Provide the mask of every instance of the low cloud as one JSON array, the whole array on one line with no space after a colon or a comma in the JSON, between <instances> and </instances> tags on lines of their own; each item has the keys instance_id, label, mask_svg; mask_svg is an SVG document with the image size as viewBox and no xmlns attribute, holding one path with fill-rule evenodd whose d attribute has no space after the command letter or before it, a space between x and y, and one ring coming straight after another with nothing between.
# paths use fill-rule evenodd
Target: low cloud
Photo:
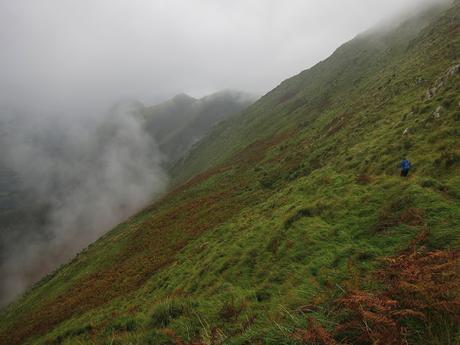
<instances>
[{"instance_id":1,"label":"low cloud","mask_svg":"<svg viewBox=\"0 0 460 345\"><path fill-rule=\"evenodd\" d=\"M3 232L1 240L5 246L0 266L1 282L1 299L5 302L68 259L103 233L132 214L165 189L167 182L167 177L161 166L163 158L151 136L143 130L143 124L136 105L128 102L117 105L106 116L93 118L70 117L18 115L2 117L2 165L14 174L19 188L32 198L43 213L41 221L31 222L19 230L7 229Z\"/></svg>"}]
</instances>

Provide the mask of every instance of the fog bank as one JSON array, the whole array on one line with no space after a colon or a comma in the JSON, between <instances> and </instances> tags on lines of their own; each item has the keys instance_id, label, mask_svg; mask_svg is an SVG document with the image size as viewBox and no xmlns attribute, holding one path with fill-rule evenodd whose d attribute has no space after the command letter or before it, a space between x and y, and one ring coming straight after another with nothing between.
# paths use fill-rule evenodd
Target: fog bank
<instances>
[{"instance_id":1,"label":"fog bank","mask_svg":"<svg viewBox=\"0 0 460 345\"><path fill-rule=\"evenodd\" d=\"M80 116L42 116L14 113L1 115L1 164L14 174L19 188L40 204L41 219L18 229L13 226L2 230L0 240L4 245L0 267L1 282L0 291L3 302L10 300L18 293L68 259L103 233L126 218L164 190L167 183L167 177L161 166L163 158L151 136L145 132L135 104L123 103L114 107L107 115L84 118Z\"/></svg>"}]
</instances>

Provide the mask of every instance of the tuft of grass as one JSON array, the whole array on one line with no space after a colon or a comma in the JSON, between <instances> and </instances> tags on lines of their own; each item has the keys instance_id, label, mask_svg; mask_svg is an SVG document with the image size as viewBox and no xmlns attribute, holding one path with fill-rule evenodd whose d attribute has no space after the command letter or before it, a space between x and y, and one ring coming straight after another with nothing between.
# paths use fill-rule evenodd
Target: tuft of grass
<instances>
[{"instance_id":1,"label":"tuft of grass","mask_svg":"<svg viewBox=\"0 0 460 345\"><path fill-rule=\"evenodd\" d=\"M151 318L151 323L153 327L158 328L163 328L169 326L170 322L176 319L182 315L185 311L184 305L178 302L174 299L167 299L156 305L152 313Z\"/></svg>"},{"instance_id":2,"label":"tuft of grass","mask_svg":"<svg viewBox=\"0 0 460 345\"><path fill-rule=\"evenodd\" d=\"M242 305L237 305L234 300L235 299L232 299L229 301L224 302L224 303L219 311L219 316L222 320L226 321L237 320L243 310L244 306Z\"/></svg>"},{"instance_id":3,"label":"tuft of grass","mask_svg":"<svg viewBox=\"0 0 460 345\"><path fill-rule=\"evenodd\" d=\"M125 316L112 321L111 321L110 325L106 328L108 332L112 333L115 332L131 332L135 331L138 327L136 320L131 317L127 317Z\"/></svg>"},{"instance_id":4,"label":"tuft of grass","mask_svg":"<svg viewBox=\"0 0 460 345\"><path fill-rule=\"evenodd\" d=\"M302 218L306 217L310 217L314 216L314 211L310 208L303 208L298 210L284 221L284 228L290 228L293 224L294 223Z\"/></svg>"}]
</instances>

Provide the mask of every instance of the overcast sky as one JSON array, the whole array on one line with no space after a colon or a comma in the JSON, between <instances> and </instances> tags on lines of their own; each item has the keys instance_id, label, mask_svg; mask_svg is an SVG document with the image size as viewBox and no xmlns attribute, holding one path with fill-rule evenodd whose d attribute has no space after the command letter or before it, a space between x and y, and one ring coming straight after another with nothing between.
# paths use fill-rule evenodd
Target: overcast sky
<instances>
[{"instance_id":1,"label":"overcast sky","mask_svg":"<svg viewBox=\"0 0 460 345\"><path fill-rule=\"evenodd\" d=\"M46 109L105 107L120 99L135 98L149 105L182 92L200 96L217 90L230 88L261 94L267 92L282 81L330 55L336 47L377 23L427 0L177 0L0 0L0 104L11 103Z\"/></svg>"}]
</instances>

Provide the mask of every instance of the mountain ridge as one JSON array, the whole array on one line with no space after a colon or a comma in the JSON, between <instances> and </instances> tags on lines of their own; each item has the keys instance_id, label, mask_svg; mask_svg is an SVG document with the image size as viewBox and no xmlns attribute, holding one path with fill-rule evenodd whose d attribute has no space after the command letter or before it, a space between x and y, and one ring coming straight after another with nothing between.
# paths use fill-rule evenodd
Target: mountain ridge
<instances>
[{"instance_id":1,"label":"mountain ridge","mask_svg":"<svg viewBox=\"0 0 460 345\"><path fill-rule=\"evenodd\" d=\"M377 70L381 64L385 62L385 57L389 54L383 52L390 47L382 43L385 39L391 41L393 50L403 50L415 36L418 30L426 27L426 23L439 15L445 7L436 7L421 13L421 17L417 17L417 20L409 20L400 24L397 33L399 37L395 38L394 31L382 34L374 29L369 30L337 48L330 58L326 59L309 69L302 71L297 75L286 80L264 96L258 102L259 108L265 110L265 118L269 118L269 114L273 114L272 118L281 117L298 117L291 122L283 121L287 126L292 126L292 122L296 121L301 126L305 126L310 119L301 118L303 113L308 112L314 115L323 112L323 107L332 102L327 98L331 97L331 88L337 89L340 82L347 87L359 81L355 76L361 76L366 72L364 68ZM263 117L253 114L252 119L257 135L257 126L265 126L263 133L275 133L280 131L280 123L276 121L276 127L269 129L264 122ZM247 143L243 138L249 136L244 127L251 126L250 120L242 115L234 121L242 123L240 138L232 140L236 142L241 142L240 149ZM356 90L354 96L366 89L369 85L361 86L360 90ZM203 157L217 156L215 153L204 155L200 153ZM205 162L201 161L197 165L208 167ZM355 50L361 50L362 54L357 56ZM321 75L322 80L318 83L317 75ZM231 130L231 124L222 130ZM184 170L180 164L176 170ZM225 136L222 132L215 135ZM307 95L316 91L316 95ZM351 61L349 59L355 59L356 63ZM224 155L218 155L223 159ZM192 154L191 160L195 159ZM338 99L336 104L342 100ZM303 90L299 94L298 90Z\"/></svg>"},{"instance_id":2,"label":"mountain ridge","mask_svg":"<svg viewBox=\"0 0 460 345\"><path fill-rule=\"evenodd\" d=\"M148 132L152 134L167 158L169 165L173 164L187 152L191 147L195 143L205 136L210 129L219 122L237 114L253 103L255 97L246 93L234 90L223 90L203 97L199 99L194 98L184 93L175 96L171 99L157 105L145 108L141 112L145 120L145 126Z\"/></svg>"}]
</instances>

